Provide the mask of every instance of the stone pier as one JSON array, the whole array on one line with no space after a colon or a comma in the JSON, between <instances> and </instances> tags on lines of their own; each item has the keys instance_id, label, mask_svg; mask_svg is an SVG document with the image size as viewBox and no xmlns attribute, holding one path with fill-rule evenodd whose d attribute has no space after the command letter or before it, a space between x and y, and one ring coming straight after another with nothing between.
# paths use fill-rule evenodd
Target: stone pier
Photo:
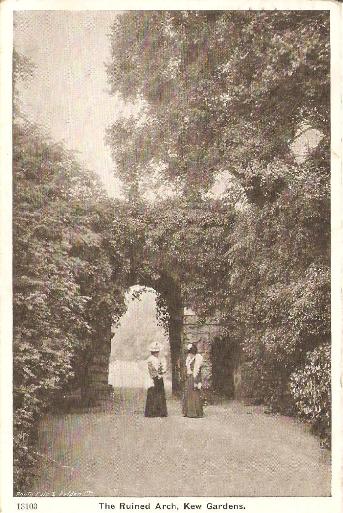
<instances>
[{"instance_id":1,"label":"stone pier","mask_svg":"<svg viewBox=\"0 0 343 513\"><path fill-rule=\"evenodd\" d=\"M213 381L212 376L212 368L211 347L214 339L220 335L222 331L222 329L218 322L214 320L210 320L204 324L199 323L199 320L197 316L192 310L185 308L184 312L183 329L183 358L185 361L186 355L186 348L188 343L194 343L198 346L198 351L203 355L204 361L202 373L203 379L203 385L205 389L212 390Z\"/></svg>"},{"instance_id":2,"label":"stone pier","mask_svg":"<svg viewBox=\"0 0 343 513\"><path fill-rule=\"evenodd\" d=\"M99 340L97 347L97 351L92 356L85 372L85 385L82 394L82 401L84 405L91 406L99 406L108 401L112 396L113 391L112 386L108 384L108 376L111 347L111 338L112 340L111 326L107 329L98 334Z\"/></svg>"},{"instance_id":3,"label":"stone pier","mask_svg":"<svg viewBox=\"0 0 343 513\"><path fill-rule=\"evenodd\" d=\"M210 393L214 392L218 395L233 399L243 399L242 392L242 376L241 357L237 342L224 335L224 329L215 318L209 319L204 323L200 323L198 317L192 310L185 308L183 322L182 351L182 360L185 361L187 344L191 343L195 343L204 359L203 369L202 373L204 390Z\"/></svg>"}]
</instances>

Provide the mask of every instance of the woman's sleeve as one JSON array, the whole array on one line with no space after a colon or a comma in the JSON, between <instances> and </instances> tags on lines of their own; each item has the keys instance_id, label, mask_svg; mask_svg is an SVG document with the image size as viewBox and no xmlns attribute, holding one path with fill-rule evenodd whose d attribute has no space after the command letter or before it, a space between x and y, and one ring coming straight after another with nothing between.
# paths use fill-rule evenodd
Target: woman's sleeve
<instances>
[{"instance_id":1,"label":"woman's sleeve","mask_svg":"<svg viewBox=\"0 0 343 513\"><path fill-rule=\"evenodd\" d=\"M186 368L187 376L188 376L192 375L192 371L190 367L190 360L189 356L187 356L186 361Z\"/></svg>"},{"instance_id":2,"label":"woman's sleeve","mask_svg":"<svg viewBox=\"0 0 343 513\"><path fill-rule=\"evenodd\" d=\"M203 363L203 357L199 354L197 354L195 359L193 371L193 376L196 381L199 376L200 370Z\"/></svg>"},{"instance_id":3,"label":"woman's sleeve","mask_svg":"<svg viewBox=\"0 0 343 513\"><path fill-rule=\"evenodd\" d=\"M162 358L161 363L161 374L165 374L167 370L167 363L166 358Z\"/></svg>"},{"instance_id":4,"label":"woman's sleeve","mask_svg":"<svg viewBox=\"0 0 343 513\"><path fill-rule=\"evenodd\" d=\"M152 379L156 378L158 376L158 372L157 370L151 362L149 360L148 364L148 368L149 374Z\"/></svg>"}]
</instances>

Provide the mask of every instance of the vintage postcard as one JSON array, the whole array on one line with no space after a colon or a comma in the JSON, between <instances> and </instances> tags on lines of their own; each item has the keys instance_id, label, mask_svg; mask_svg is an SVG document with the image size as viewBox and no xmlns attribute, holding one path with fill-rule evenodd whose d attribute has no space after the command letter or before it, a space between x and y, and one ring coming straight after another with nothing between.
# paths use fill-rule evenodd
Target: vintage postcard
<instances>
[{"instance_id":1,"label":"vintage postcard","mask_svg":"<svg viewBox=\"0 0 343 513\"><path fill-rule=\"evenodd\" d=\"M2 512L24 511L77 513L139 510L283 512L288 513L339 513L342 506L341 462L342 450L341 341L342 50L342 3L331 1L199 2L3 1L1 8L1 159L1 266L3 293L1 304L2 380Z\"/></svg>"}]
</instances>

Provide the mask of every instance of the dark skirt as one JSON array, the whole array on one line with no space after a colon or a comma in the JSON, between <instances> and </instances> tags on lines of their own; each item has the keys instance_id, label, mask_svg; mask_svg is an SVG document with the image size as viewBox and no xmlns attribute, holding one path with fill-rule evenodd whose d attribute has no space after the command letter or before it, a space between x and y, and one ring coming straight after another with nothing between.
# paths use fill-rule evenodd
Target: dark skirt
<instances>
[{"instance_id":1,"label":"dark skirt","mask_svg":"<svg viewBox=\"0 0 343 513\"><path fill-rule=\"evenodd\" d=\"M167 409L164 385L163 379L153 378L154 386L148 388L147 392L147 396L145 410L145 417L167 417Z\"/></svg>"},{"instance_id":2,"label":"dark skirt","mask_svg":"<svg viewBox=\"0 0 343 513\"><path fill-rule=\"evenodd\" d=\"M194 418L203 417L203 403L201 390L197 389L194 389L194 380L193 376L188 376L185 386L183 401L183 406L182 411L184 416Z\"/></svg>"}]
</instances>

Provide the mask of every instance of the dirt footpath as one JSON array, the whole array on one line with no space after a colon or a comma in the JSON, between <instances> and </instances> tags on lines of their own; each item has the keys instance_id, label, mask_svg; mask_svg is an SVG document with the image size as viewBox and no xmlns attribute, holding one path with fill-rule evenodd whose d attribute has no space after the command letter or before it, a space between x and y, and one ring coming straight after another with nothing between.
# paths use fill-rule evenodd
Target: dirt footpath
<instances>
[{"instance_id":1,"label":"dirt footpath","mask_svg":"<svg viewBox=\"0 0 343 513\"><path fill-rule=\"evenodd\" d=\"M169 417L165 418L146 418L142 415L144 403L144 391L133 389L117 391L114 411L81 413L48 417L42 422L38 450L41 462L32 495L144 496L330 496L330 455L328 451L320 448L318 439L311 435L302 424L288 417L266 415L260 408L245 406L235 401L206 407L206 417L199 419L182 418L180 404L174 400L168 400Z\"/></svg>"}]
</instances>

